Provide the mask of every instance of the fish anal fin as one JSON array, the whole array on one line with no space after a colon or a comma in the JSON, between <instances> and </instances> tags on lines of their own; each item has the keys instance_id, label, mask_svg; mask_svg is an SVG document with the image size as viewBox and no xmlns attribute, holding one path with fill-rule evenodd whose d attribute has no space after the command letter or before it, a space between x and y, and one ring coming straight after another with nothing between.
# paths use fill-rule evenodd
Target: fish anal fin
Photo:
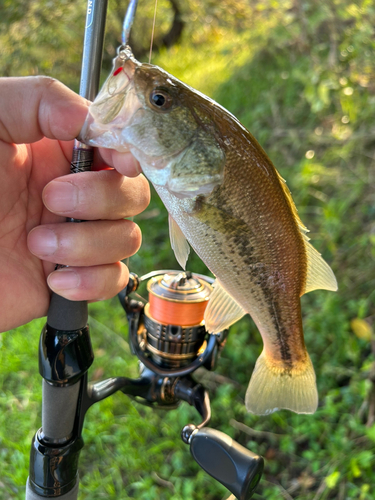
<instances>
[{"instance_id":1,"label":"fish anal fin","mask_svg":"<svg viewBox=\"0 0 375 500\"><path fill-rule=\"evenodd\" d=\"M302 294L318 289L324 289L334 291L338 290L337 282L333 272L329 265L324 260L316 249L310 244L306 235L302 234L304 239L307 256L307 274L305 287Z\"/></svg>"},{"instance_id":2,"label":"fish anal fin","mask_svg":"<svg viewBox=\"0 0 375 500\"><path fill-rule=\"evenodd\" d=\"M180 228L169 213L169 227L171 246L175 254L176 259L182 268L185 269L190 250L189 244Z\"/></svg>"},{"instance_id":3,"label":"fish anal fin","mask_svg":"<svg viewBox=\"0 0 375 500\"><path fill-rule=\"evenodd\" d=\"M210 333L218 333L228 328L246 314L246 312L226 291L218 280L215 280L214 289L211 295L206 308L204 316L206 330Z\"/></svg>"},{"instance_id":4,"label":"fish anal fin","mask_svg":"<svg viewBox=\"0 0 375 500\"><path fill-rule=\"evenodd\" d=\"M259 357L255 366L246 394L246 406L247 410L255 414L262 415L269 414L281 409L287 409L297 413L310 414L316 411L318 403L318 395L316 385L316 380L314 368L307 353L305 362L300 361L295 368L281 368L272 362L264 351Z\"/></svg>"}]
</instances>

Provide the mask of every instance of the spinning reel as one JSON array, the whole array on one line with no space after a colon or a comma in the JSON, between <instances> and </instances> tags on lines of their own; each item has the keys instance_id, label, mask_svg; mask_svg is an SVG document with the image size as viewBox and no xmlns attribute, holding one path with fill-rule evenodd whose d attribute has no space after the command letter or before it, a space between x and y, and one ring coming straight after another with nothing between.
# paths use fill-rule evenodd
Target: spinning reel
<instances>
[{"instance_id":1,"label":"spinning reel","mask_svg":"<svg viewBox=\"0 0 375 500\"><path fill-rule=\"evenodd\" d=\"M181 431L182 440L188 445L195 461L209 474L225 486L240 500L250 500L261 477L263 469L263 459L237 443L227 435L217 430L205 427L211 416L210 401L208 391L190 376L199 366L213 371L227 338L228 330L210 336L205 330L203 318L205 307L212 291L212 278L188 272L168 271L156 271L139 278L135 274L131 274L128 286L118 296L127 316L129 325L129 342L132 352L140 359L140 373L137 379L118 377L93 384L87 383L87 371L93 360L88 327L62 330L54 328L54 321L71 323L72 317L62 317L65 300L55 295L55 304L52 300L47 323L42 333L39 352L40 372L44 379L43 390L43 410L42 427L34 438L31 455L30 472L26 500L37 500L48 497L76 500L78 492L78 457L83 444L81 435L85 414L89 407L119 390L141 403L165 409L173 409L182 401L186 401L198 411L201 420L199 424L187 423ZM132 295L143 282L147 282L149 302L145 303ZM73 321L81 322L85 320L78 311Z\"/></svg>"},{"instance_id":2,"label":"spinning reel","mask_svg":"<svg viewBox=\"0 0 375 500\"><path fill-rule=\"evenodd\" d=\"M120 295L120 301L128 317L130 346L141 362L141 378L149 380L149 392L142 394L145 401L165 407L174 406L182 400L195 407L202 419L201 424L186 424L180 434L184 442L189 445L192 456L203 469L223 484L239 499L250 499L260 479L263 468L263 459L238 444L222 432L204 427L210 419L211 415L209 395L202 385L194 381L189 375L202 366L209 370L215 369L219 354L225 343L229 331L225 330L217 335L208 335L205 329L203 318L207 302L212 292L213 278L189 272L167 271L156 271L140 278L132 274L127 288ZM146 304L130 298L130 294L138 289L139 285L146 280L150 300Z\"/></svg>"}]
</instances>

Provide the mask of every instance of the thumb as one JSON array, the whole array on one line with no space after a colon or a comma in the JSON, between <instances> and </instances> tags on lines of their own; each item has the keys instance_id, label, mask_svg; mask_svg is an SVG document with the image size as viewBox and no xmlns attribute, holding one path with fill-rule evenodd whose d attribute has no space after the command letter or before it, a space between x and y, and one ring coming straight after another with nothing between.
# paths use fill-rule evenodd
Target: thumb
<instances>
[{"instance_id":1,"label":"thumb","mask_svg":"<svg viewBox=\"0 0 375 500\"><path fill-rule=\"evenodd\" d=\"M77 136L84 122L87 112L89 102L76 94L61 83L50 77L36 76L38 77L4 78L0 78L0 140L10 143L30 143L40 140L43 136L64 141L71 140Z\"/></svg>"}]
</instances>

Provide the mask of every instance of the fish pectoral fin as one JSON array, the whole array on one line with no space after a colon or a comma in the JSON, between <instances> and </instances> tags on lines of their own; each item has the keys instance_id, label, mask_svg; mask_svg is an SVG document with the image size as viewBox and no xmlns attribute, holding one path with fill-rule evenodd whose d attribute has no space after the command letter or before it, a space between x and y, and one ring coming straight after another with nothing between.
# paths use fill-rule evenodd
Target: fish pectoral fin
<instances>
[{"instance_id":1,"label":"fish pectoral fin","mask_svg":"<svg viewBox=\"0 0 375 500\"><path fill-rule=\"evenodd\" d=\"M214 284L214 288L207 305L204 316L206 330L210 333L216 334L228 328L246 314L246 312L225 290L217 279Z\"/></svg>"},{"instance_id":2,"label":"fish pectoral fin","mask_svg":"<svg viewBox=\"0 0 375 500\"><path fill-rule=\"evenodd\" d=\"M305 362L299 362L295 368L287 368L283 369L276 365L268 358L267 354L263 351L257 361L247 391L245 400L247 410L255 414L262 415L269 414L281 409L287 409L297 413L310 414L316 411L318 403L318 395L316 385L316 379L314 369L311 361L307 353Z\"/></svg>"},{"instance_id":3,"label":"fish pectoral fin","mask_svg":"<svg viewBox=\"0 0 375 500\"><path fill-rule=\"evenodd\" d=\"M190 248L189 244L180 228L169 213L169 226L170 238L171 246L175 254L176 259L182 268L185 269L187 260L190 252Z\"/></svg>"},{"instance_id":4,"label":"fish pectoral fin","mask_svg":"<svg viewBox=\"0 0 375 500\"><path fill-rule=\"evenodd\" d=\"M310 244L307 236L302 233L304 238L305 246L307 254L307 269L306 284L302 294L304 294L317 289L324 289L334 291L338 290L337 282L333 272L329 265L324 260L316 249Z\"/></svg>"}]
</instances>

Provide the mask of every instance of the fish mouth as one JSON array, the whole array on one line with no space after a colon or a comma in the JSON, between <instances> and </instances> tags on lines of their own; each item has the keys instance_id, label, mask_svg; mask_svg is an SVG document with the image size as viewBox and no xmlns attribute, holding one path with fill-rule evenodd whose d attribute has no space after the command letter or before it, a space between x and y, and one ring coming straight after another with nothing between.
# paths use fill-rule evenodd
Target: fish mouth
<instances>
[{"instance_id":1,"label":"fish mouth","mask_svg":"<svg viewBox=\"0 0 375 500\"><path fill-rule=\"evenodd\" d=\"M128 145L124 143L121 133L128 125L136 111L142 106L136 94L134 86L134 76L136 69L139 64L131 55L120 53L115 60L113 69L96 98L89 108L88 113L83 126L77 137L78 141L91 146L108 148L123 152L129 151Z\"/></svg>"},{"instance_id":2,"label":"fish mouth","mask_svg":"<svg viewBox=\"0 0 375 500\"><path fill-rule=\"evenodd\" d=\"M78 141L93 147L101 147L109 149L114 149L120 152L129 152L129 145L123 141L121 134L124 127L120 125L115 127L113 123L105 124L101 123L91 114L90 109L84 124L77 138ZM123 121L125 128L130 119L130 117Z\"/></svg>"}]
</instances>

